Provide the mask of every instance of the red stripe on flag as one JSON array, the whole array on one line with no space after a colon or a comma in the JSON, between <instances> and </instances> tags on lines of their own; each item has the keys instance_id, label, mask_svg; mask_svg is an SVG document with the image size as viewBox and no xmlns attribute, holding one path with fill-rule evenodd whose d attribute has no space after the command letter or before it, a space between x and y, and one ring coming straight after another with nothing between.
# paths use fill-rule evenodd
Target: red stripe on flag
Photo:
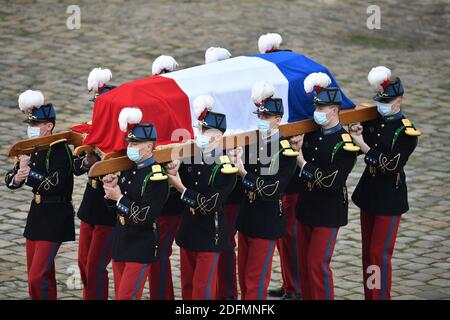
<instances>
[{"instance_id":1,"label":"red stripe on flag","mask_svg":"<svg viewBox=\"0 0 450 320\"><path fill-rule=\"evenodd\" d=\"M143 114L142 123L152 123L156 126L158 137L157 145L162 145L178 141L172 141L172 134L175 129L182 128L186 129L189 133L191 138L193 138L193 133L188 96L184 93L174 80L169 78L157 76L133 81L122 85L104 94L97 97L94 108L91 131L83 143L98 146L102 151L107 153L126 149L127 143L125 140L126 134L119 130L118 117L121 110L126 107L139 107Z\"/></svg>"}]
</instances>

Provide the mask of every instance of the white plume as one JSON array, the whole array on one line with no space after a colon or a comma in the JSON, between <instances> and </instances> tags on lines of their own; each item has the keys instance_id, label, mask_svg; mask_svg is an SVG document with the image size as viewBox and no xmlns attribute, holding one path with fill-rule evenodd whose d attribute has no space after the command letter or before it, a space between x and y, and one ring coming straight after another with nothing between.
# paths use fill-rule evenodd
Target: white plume
<instances>
[{"instance_id":1,"label":"white plume","mask_svg":"<svg viewBox=\"0 0 450 320\"><path fill-rule=\"evenodd\" d=\"M194 112L197 119L203 112L206 108L210 112L214 107L215 102L214 98L210 95L199 95L194 99L193 104Z\"/></svg>"},{"instance_id":2,"label":"white plume","mask_svg":"<svg viewBox=\"0 0 450 320\"><path fill-rule=\"evenodd\" d=\"M257 105L261 104L263 101L271 97L275 94L275 90L274 88L269 82L265 81L259 81L253 84L251 97L253 102Z\"/></svg>"},{"instance_id":3,"label":"white plume","mask_svg":"<svg viewBox=\"0 0 450 320\"><path fill-rule=\"evenodd\" d=\"M92 69L88 77L88 90L90 93L93 89L95 91L93 92L98 92L98 89L105 85L110 81L112 77L112 72L108 69L102 69L99 67L100 68L96 68Z\"/></svg>"},{"instance_id":4,"label":"white plume","mask_svg":"<svg viewBox=\"0 0 450 320\"><path fill-rule=\"evenodd\" d=\"M274 49L279 49L280 46L282 42L282 36L276 33L268 33L260 36L258 42L258 47L261 54L265 53Z\"/></svg>"},{"instance_id":5,"label":"white plume","mask_svg":"<svg viewBox=\"0 0 450 320\"><path fill-rule=\"evenodd\" d=\"M152 73L153 75L157 75L161 74L164 70L169 71L173 71L177 68L178 64L175 59L171 56L162 55L158 57L157 57L153 63L152 66Z\"/></svg>"},{"instance_id":6,"label":"white plume","mask_svg":"<svg viewBox=\"0 0 450 320\"><path fill-rule=\"evenodd\" d=\"M309 94L313 91L315 86L318 86L322 88L326 88L331 84L331 80L329 76L327 74L320 72L315 72L317 73L312 73L307 76L304 81L304 89L307 94Z\"/></svg>"},{"instance_id":7,"label":"white plume","mask_svg":"<svg viewBox=\"0 0 450 320\"><path fill-rule=\"evenodd\" d=\"M205 64L211 63L223 60L229 59L231 56L231 54L227 49L219 47L211 47L205 51Z\"/></svg>"},{"instance_id":8,"label":"white plume","mask_svg":"<svg viewBox=\"0 0 450 320\"><path fill-rule=\"evenodd\" d=\"M119 126L121 131L126 132L127 130L128 124L135 124L139 123L142 119L142 112L139 108L135 107L127 107L123 109L122 109L119 115L118 122L119 122Z\"/></svg>"},{"instance_id":9,"label":"white plume","mask_svg":"<svg viewBox=\"0 0 450 320\"><path fill-rule=\"evenodd\" d=\"M25 111L34 107L38 108L44 104L44 97L41 91L27 90L26 91L20 94L18 100L18 102L20 110Z\"/></svg>"},{"instance_id":10,"label":"white plume","mask_svg":"<svg viewBox=\"0 0 450 320\"><path fill-rule=\"evenodd\" d=\"M384 81L389 80L390 80L391 74L391 70L384 66L378 66L373 68L372 68L368 75L368 80L370 84L370 85L379 90L383 89L381 85Z\"/></svg>"}]
</instances>

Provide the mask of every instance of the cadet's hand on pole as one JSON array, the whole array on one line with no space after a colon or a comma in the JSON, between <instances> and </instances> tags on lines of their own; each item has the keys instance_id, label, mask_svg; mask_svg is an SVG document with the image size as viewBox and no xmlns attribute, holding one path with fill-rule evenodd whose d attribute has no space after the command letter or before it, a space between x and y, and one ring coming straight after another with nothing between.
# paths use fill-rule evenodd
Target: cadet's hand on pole
<instances>
[{"instance_id":1,"label":"cadet's hand on pole","mask_svg":"<svg viewBox=\"0 0 450 320\"><path fill-rule=\"evenodd\" d=\"M300 135L294 136L290 138L290 142L292 147L295 151L301 151L303 143L304 134Z\"/></svg>"},{"instance_id":2,"label":"cadet's hand on pole","mask_svg":"<svg viewBox=\"0 0 450 320\"><path fill-rule=\"evenodd\" d=\"M24 168L29 166L30 158L30 156L26 155L20 155L19 158L19 166L20 168Z\"/></svg>"},{"instance_id":3,"label":"cadet's hand on pole","mask_svg":"<svg viewBox=\"0 0 450 320\"><path fill-rule=\"evenodd\" d=\"M359 123L349 124L349 132L355 144L358 145L363 153L367 153L370 148L365 142L362 134L363 130L363 126Z\"/></svg>"},{"instance_id":4,"label":"cadet's hand on pole","mask_svg":"<svg viewBox=\"0 0 450 320\"><path fill-rule=\"evenodd\" d=\"M169 176L175 176L178 172L181 162L180 160L173 160L173 161L167 164L166 165L167 172Z\"/></svg>"},{"instance_id":5,"label":"cadet's hand on pole","mask_svg":"<svg viewBox=\"0 0 450 320\"><path fill-rule=\"evenodd\" d=\"M83 165L86 167L91 167L94 163L98 161L98 160L94 153L92 151L91 153L87 153L84 159L83 160Z\"/></svg>"},{"instance_id":6,"label":"cadet's hand on pole","mask_svg":"<svg viewBox=\"0 0 450 320\"><path fill-rule=\"evenodd\" d=\"M118 181L118 176L114 174L108 174L102 179L104 186L111 188L116 186Z\"/></svg>"},{"instance_id":7,"label":"cadet's hand on pole","mask_svg":"<svg viewBox=\"0 0 450 320\"><path fill-rule=\"evenodd\" d=\"M30 167L26 166L28 167L20 168L17 173L14 177L14 182L15 184L19 184L21 183L27 178L30 171Z\"/></svg>"},{"instance_id":8,"label":"cadet's hand on pole","mask_svg":"<svg viewBox=\"0 0 450 320\"><path fill-rule=\"evenodd\" d=\"M242 147L236 147L238 148L229 151L229 153L230 161L233 162L238 169L239 171L238 170L239 175L244 176L247 174L242 158L244 152Z\"/></svg>"},{"instance_id":9,"label":"cadet's hand on pole","mask_svg":"<svg viewBox=\"0 0 450 320\"><path fill-rule=\"evenodd\" d=\"M304 138L304 134L300 135L299 135L291 137L290 140L291 146L294 150L299 152L299 154L297 157L297 164L301 167L304 165L305 161L303 156L302 149Z\"/></svg>"}]
</instances>

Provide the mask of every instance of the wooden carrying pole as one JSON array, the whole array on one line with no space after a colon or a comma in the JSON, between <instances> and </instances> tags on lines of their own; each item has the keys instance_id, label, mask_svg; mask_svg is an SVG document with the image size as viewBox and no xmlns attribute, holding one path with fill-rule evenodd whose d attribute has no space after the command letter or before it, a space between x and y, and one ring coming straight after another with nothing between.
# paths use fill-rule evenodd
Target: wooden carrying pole
<instances>
[{"instance_id":1,"label":"wooden carrying pole","mask_svg":"<svg viewBox=\"0 0 450 320\"><path fill-rule=\"evenodd\" d=\"M40 151L45 150L49 148L51 143L62 139L66 139L68 143L76 147L82 145L83 140L83 136L81 134L71 131L66 131L57 133L47 136L40 137L32 139L18 141L10 147L7 153L8 157L13 157L18 156L24 154L29 154Z\"/></svg>"},{"instance_id":2,"label":"wooden carrying pole","mask_svg":"<svg viewBox=\"0 0 450 320\"><path fill-rule=\"evenodd\" d=\"M197 146L191 141L184 143L167 145L155 150L154 154L155 160L159 163L165 163L173 160L187 158L199 152ZM92 166L89 172L89 177L102 176L111 173L127 170L133 168L133 162L125 156L123 156L97 162ZM357 122L363 122L375 119L379 116L374 105L364 104L360 104L354 109L344 110L340 111L340 120L341 124L346 125ZM309 119L280 125L279 129L282 137L289 137L314 131L320 128L313 120ZM254 143L257 138L257 131L251 131L234 135L224 136L221 144L222 150L226 150L233 149L239 146L243 146Z\"/></svg>"}]
</instances>

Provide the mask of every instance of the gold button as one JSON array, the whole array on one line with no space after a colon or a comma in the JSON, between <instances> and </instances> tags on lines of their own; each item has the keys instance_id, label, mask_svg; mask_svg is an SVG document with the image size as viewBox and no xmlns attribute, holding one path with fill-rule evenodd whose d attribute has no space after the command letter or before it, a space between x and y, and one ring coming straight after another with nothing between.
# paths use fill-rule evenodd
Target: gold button
<instances>
[{"instance_id":1,"label":"gold button","mask_svg":"<svg viewBox=\"0 0 450 320\"><path fill-rule=\"evenodd\" d=\"M260 150L264 150L263 146L262 148L261 146Z\"/></svg>"},{"instance_id":2,"label":"gold button","mask_svg":"<svg viewBox=\"0 0 450 320\"><path fill-rule=\"evenodd\" d=\"M319 140L322 140L322 137L319 137Z\"/></svg>"},{"instance_id":3,"label":"gold button","mask_svg":"<svg viewBox=\"0 0 450 320\"><path fill-rule=\"evenodd\" d=\"M314 157L313 159L312 157L312 161L315 161Z\"/></svg>"},{"instance_id":4,"label":"gold button","mask_svg":"<svg viewBox=\"0 0 450 320\"><path fill-rule=\"evenodd\" d=\"M383 124L381 124L381 126L383 129L385 125Z\"/></svg>"},{"instance_id":5,"label":"gold button","mask_svg":"<svg viewBox=\"0 0 450 320\"><path fill-rule=\"evenodd\" d=\"M127 194L127 191L124 191L124 194Z\"/></svg>"},{"instance_id":6,"label":"gold button","mask_svg":"<svg viewBox=\"0 0 450 320\"><path fill-rule=\"evenodd\" d=\"M257 161L260 161L260 158L258 156Z\"/></svg>"},{"instance_id":7,"label":"gold button","mask_svg":"<svg viewBox=\"0 0 450 320\"><path fill-rule=\"evenodd\" d=\"M38 152L33 153L36 155L38 155Z\"/></svg>"},{"instance_id":8,"label":"gold button","mask_svg":"<svg viewBox=\"0 0 450 320\"><path fill-rule=\"evenodd\" d=\"M136 171L131 172L133 173L134 176L136 173Z\"/></svg>"},{"instance_id":9,"label":"gold button","mask_svg":"<svg viewBox=\"0 0 450 320\"><path fill-rule=\"evenodd\" d=\"M35 162L33 162L32 165L35 166Z\"/></svg>"},{"instance_id":10,"label":"gold button","mask_svg":"<svg viewBox=\"0 0 450 320\"><path fill-rule=\"evenodd\" d=\"M198 185L198 182L195 182L195 185Z\"/></svg>"},{"instance_id":11,"label":"gold button","mask_svg":"<svg viewBox=\"0 0 450 320\"><path fill-rule=\"evenodd\" d=\"M201 172L199 171L196 173L199 175L201 175Z\"/></svg>"},{"instance_id":12,"label":"gold button","mask_svg":"<svg viewBox=\"0 0 450 320\"><path fill-rule=\"evenodd\" d=\"M315 150L318 150L317 146L316 148L315 146Z\"/></svg>"},{"instance_id":13,"label":"gold button","mask_svg":"<svg viewBox=\"0 0 450 320\"><path fill-rule=\"evenodd\" d=\"M379 145L375 144L375 148L376 147Z\"/></svg>"},{"instance_id":14,"label":"gold button","mask_svg":"<svg viewBox=\"0 0 450 320\"><path fill-rule=\"evenodd\" d=\"M257 169L255 169L254 172L257 172Z\"/></svg>"},{"instance_id":15,"label":"gold button","mask_svg":"<svg viewBox=\"0 0 450 320\"><path fill-rule=\"evenodd\" d=\"M131 181L128 181L128 184L131 184Z\"/></svg>"}]
</instances>

